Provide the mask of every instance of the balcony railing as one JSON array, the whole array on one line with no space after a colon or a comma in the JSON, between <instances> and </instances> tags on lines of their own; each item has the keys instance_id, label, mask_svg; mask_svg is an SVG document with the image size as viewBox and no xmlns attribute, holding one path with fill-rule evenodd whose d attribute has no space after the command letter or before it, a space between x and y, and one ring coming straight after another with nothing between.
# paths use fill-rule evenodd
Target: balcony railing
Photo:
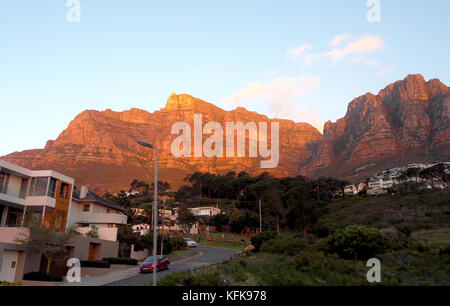
<instances>
[{"instance_id":1,"label":"balcony railing","mask_svg":"<svg viewBox=\"0 0 450 306\"><path fill-rule=\"evenodd\" d=\"M23 240L28 238L29 234L29 229L25 228L17 227L0 227L0 243L20 244L21 243L16 240L18 239Z\"/></svg>"},{"instance_id":2,"label":"balcony railing","mask_svg":"<svg viewBox=\"0 0 450 306\"><path fill-rule=\"evenodd\" d=\"M86 223L93 224L91 223L106 224L126 224L127 222L127 216L122 214L106 213L100 213L82 212L80 215L79 220L76 221L79 223Z\"/></svg>"}]
</instances>

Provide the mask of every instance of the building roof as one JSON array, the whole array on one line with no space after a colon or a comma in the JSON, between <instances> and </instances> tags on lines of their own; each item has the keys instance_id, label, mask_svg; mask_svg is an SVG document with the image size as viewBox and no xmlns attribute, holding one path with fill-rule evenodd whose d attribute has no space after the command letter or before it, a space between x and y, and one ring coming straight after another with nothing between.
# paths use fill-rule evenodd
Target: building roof
<instances>
[{"instance_id":1,"label":"building roof","mask_svg":"<svg viewBox=\"0 0 450 306\"><path fill-rule=\"evenodd\" d=\"M94 203L110 208L123 212L127 211L126 210L125 208L119 205L107 200L100 196L90 191L87 192L87 196L85 198L81 199L80 198L80 190L76 189L73 193L73 200L82 203Z\"/></svg>"}]
</instances>

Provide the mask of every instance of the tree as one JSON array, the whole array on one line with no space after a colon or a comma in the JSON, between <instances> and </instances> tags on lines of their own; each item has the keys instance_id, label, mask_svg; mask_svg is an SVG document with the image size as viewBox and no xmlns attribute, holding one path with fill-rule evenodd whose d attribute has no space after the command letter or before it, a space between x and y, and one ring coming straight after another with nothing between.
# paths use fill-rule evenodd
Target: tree
<instances>
[{"instance_id":1,"label":"tree","mask_svg":"<svg viewBox=\"0 0 450 306\"><path fill-rule=\"evenodd\" d=\"M21 237L16 241L26 246L28 251L32 253L42 254L47 260L46 274L50 274L50 270L52 262L65 257L65 248L71 238L72 238L78 234L75 230L71 229L67 232L61 232L56 230L56 229L39 225L31 225L29 228L29 233L23 233Z\"/></svg>"},{"instance_id":2,"label":"tree","mask_svg":"<svg viewBox=\"0 0 450 306\"><path fill-rule=\"evenodd\" d=\"M191 211L188 208L181 206L178 211L177 223L182 229L185 233L189 233L189 232L191 228L196 222L197 221L195 217Z\"/></svg>"},{"instance_id":3,"label":"tree","mask_svg":"<svg viewBox=\"0 0 450 306\"><path fill-rule=\"evenodd\" d=\"M92 224L90 231L86 233L86 236L92 238L99 238L99 228L97 226L93 225Z\"/></svg>"}]
</instances>

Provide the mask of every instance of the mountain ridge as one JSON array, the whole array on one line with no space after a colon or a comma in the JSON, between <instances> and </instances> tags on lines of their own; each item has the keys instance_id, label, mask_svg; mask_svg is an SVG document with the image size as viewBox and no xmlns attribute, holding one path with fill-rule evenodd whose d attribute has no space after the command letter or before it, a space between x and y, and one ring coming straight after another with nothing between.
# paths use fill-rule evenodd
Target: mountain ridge
<instances>
[{"instance_id":1,"label":"mountain ridge","mask_svg":"<svg viewBox=\"0 0 450 306\"><path fill-rule=\"evenodd\" d=\"M450 154L450 89L437 79L425 80L421 74L409 75L404 79L388 85L377 94L367 93L352 100L348 105L346 115L335 122L327 121L322 134L310 124L268 117L239 107L228 112L213 104L186 94L171 94L164 108L151 112L136 108L119 112L109 110L85 110L75 117L57 139L48 141L45 148L12 153L1 158L32 169L54 169L75 177L78 184L85 184L97 192L125 190L133 178L150 181L152 177L152 152L138 146L136 139L147 139L155 143L160 149L160 178L171 182L174 187L181 185L186 174L196 171L206 171L218 173L246 171L252 174L257 174L267 170L259 168L259 158L174 158L170 153L171 141L179 135L170 135L172 123L183 121L193 126L193 115L199 113L203 114L203 123L214 121L221 123L230 122L280 122L280 162L278 167L268 171L277 176L294 176L299 174L312 177L324 175L356 180L385 167L400 163L447 158Z\"/></svg>"}]
</instances>

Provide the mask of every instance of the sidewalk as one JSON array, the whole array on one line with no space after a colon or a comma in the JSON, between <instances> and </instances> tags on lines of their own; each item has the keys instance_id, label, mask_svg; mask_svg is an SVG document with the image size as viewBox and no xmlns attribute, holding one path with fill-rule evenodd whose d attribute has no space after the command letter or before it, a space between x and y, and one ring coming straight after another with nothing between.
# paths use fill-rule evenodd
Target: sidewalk
<instances>
[{"instance_id":1,"label":"sidewalk","mask_svg":"<svg viewBox=\"0 0 450 306\"><path fill-rule=\"evenodd\" d=\"M109 273L102 276L94 277L81 277L81 283L64 283L58 286L101 286L118 281L139 275L139 263L137 266L133 266L127 269L123 270L113 270ZM175 258L170 262L173 264L186 261L203 255L202 251L196 250L190 250L190 253L186 256L180 256Z\"/></svg>"},{"instance_id":2,"label":"sidewalk","mask_svg":"<svg viewBox=\"0 0 450 306\"><path fill-rule=\"evenodd\" d=\"M137 266L133 266L128 269L124 270L114 270L107 274L102 276L94 277L81 277L81 283L65 283L59 286L100 286L117 281L131 277L139 275L139 265Z\"/></svg>"}]
</instances>

